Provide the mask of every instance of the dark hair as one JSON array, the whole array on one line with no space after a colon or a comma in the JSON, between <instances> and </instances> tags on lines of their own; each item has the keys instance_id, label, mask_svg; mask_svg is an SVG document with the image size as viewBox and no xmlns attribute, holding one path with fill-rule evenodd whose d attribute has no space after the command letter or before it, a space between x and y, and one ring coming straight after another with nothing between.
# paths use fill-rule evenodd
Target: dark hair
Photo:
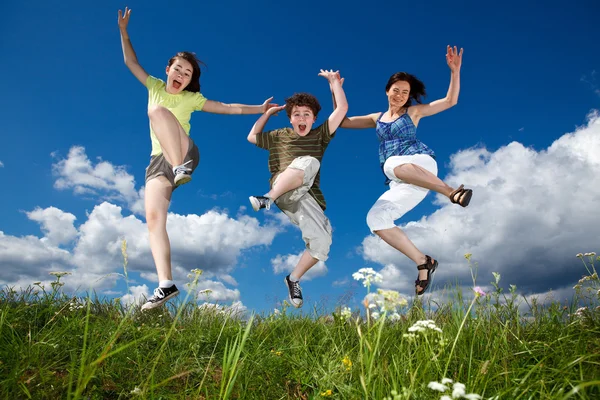
<instances>
[{"instance_id":1,"label":"dark hair","mask_svg":"<svg viewBox=\"0 0 600 400\"><path fill-rule=\"evenodd\" d=\"M316 118L321 108L321 107L316 97L308 93L296 93L290 97L285 99L286 104L285 109L289 119L291 118L291 114L294 106L300 107L301 106L309 107L312 111Z\"/></svg>"},{"instance_id":2,"label":"dark hair","mask_svg":"<svg viewBox=\"0 0 600 400\"><path fill-rule=\"evenodd\" d=\"M426 91L424 83L417 78L413 75L405 72L397 72L390 77L386 86L386 92L388 92L393 84L399 81L404 81L409 83L410 87L409 99L406 101L405 107L409 107L412 103L411 99L414 99L417 103L421 104L421 97L426 97Z\"/></svg>"},{"instance_id":3,"label":"dark hair","mask_svg":"<svg viewBox=\"0 0 600 400\"><path fill-rule=\"evenodd\" d=\"M190 92L200 92L200 77L201 73L200 64L207 66L196 57L195 53L191 52L187 52L179 52L169 60L168 65L169 67L174 63L177 58L183 59L189 62L192 66L193 71L190 83L183 89Z\"/></svg>"}]
</instances>

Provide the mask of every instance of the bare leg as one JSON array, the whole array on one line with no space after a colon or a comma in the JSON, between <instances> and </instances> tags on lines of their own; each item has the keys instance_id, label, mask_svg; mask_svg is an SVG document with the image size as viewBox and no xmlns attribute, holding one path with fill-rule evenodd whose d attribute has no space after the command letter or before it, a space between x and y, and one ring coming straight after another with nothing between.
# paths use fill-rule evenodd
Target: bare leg
<instances>
[{"instance_id":1,"label":"bare leg","mask_svg":"<svg viewBox=\"0 0 600 400\"><path fill-rule=\"evenodd\" d=\"M415 164L407 163L399 166L394 169L394 174L404 182L428 189L439 193L448 197L454 189L445 183L435 175L423 168Z\"/></svg>"},{"instance_id":2,"label":"bare leg","mask_svg":"<svg viewBox=\"0 0 600 400\"><path fill-rule=\"evenodd\" d=\"M318 263L319 260L311 256L307 249L305 250L295 268L290 275L293 280L298 280L311 268Z\"/></svg>"},{"instance_id":3,"label":"bare leg","mask_svg":"<svg viewBox=\"0 0 600 400\"><path fill-rule=\"evenodd\" d=\"M189 138L174 115L167 109L161 106L153 106L149 108L148 114L152 128L161 146L164 155L167 161L173 166L178 166L182 164L188 150L189 144Z\"/></svg>"},{"instance_id":4,"label":"bare leg","mask_svg":"<svg viewBox=\"0 0 600 400\"><path fill-rule=\"evenodd\" d=\"M266 195L274 201L279 198L282 194L295 189L299 187L303 184L304 176L304 171L302 170L291 168L287 168L277 177L277 181L270 191Z\"/></svg>"},{"instance_id":5,"label":"bare leg","mask_svg":"<svg viewBox=\"0 0 600 400\"><path fill-rule=\"evenodd\" d=\"M393 228L385 229L373 232L376 234L387 243L394 248L401 252L413 261L417 265L421 265L427 262L426 257L412 242L400 228L396 227ZM427 279L427 270L419 270L419 279L422 280Z\"/></svg>"},{"instance_id":6,"label":"bare leg","mask_svg":"<svg viewBox=\"0 0 600 400\"><path fill-rule=\"evenodd\" d=\"M167 213L171 198L172 191L172 187L168 180L162 175L147 182L145 189L145 200L146 220L149 233L149 240L151 250L158 274L159 281L172 280L171 263L171 251L170 244L166 228Z\"/></svg>"}]
</instances>

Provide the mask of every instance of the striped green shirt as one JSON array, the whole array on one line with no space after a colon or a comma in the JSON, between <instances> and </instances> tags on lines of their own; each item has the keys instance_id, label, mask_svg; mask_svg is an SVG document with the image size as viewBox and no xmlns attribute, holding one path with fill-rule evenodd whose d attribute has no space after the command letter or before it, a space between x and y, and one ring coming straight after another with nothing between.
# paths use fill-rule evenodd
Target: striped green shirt
<instances>
[{"instance_id":1,"label":"striped green shirt","mask_svg":"<svg viewBox=\"0 0 600 400\"><path fill-rule=\"evenodd\" d=\"M286 169L292 162L296 158L302 156L311 156L317 159L321 163L326 149L335 133L329 133L328 120L326 122L317 127L312 129L306 136L300 136L292 129L288 127L260 133L256 135L256 146L270 151L268 163L271 174L270 183L272 184L278 174ZM319 186L320 182L320 170L316 176L313 185L309 191L309 193L317 202L324 211L326 208L326 203L322 192Z\"/></svg>"}]
</instances>

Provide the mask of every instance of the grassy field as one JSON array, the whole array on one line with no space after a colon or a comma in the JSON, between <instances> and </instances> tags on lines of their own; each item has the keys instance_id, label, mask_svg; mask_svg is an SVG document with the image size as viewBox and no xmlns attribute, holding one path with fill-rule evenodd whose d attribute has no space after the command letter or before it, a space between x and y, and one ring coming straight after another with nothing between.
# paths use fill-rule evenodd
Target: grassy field
<instances>
[{"instance_id":1,"label":"grassy field","mask_svg":"<svg viewBox=\"0 0 600 400\"><path fill-rule=\"evenodd\" d=\"M63 277L59 272L50 287L38 283L19 293L6 286L0 293L0 397L6 399L230 399L452 399L456 398L533 399L600 399L600 285L593 263L598 260L592 252L580 257L587 273L576 287L576 298L566 304L531 301L524 307L512 284L505 292L497 274L492 293L484 293L477 287L469 294L456 289L445 289L446 304L408 303L394 292L371 290L378 277L374 271L362 270L354 275L365 284L365 303L361 311L340 306L335 313L325 314L311 309L292 313L284 306L269 315L241 315L233 309L209 304L198 305L197 299L186 298L150 312L140 313L139 305L125 306L118 301L67 296L61 289ZM197 281L200 271L195 271L191 284Z\"/></svg>"}]
</instances>

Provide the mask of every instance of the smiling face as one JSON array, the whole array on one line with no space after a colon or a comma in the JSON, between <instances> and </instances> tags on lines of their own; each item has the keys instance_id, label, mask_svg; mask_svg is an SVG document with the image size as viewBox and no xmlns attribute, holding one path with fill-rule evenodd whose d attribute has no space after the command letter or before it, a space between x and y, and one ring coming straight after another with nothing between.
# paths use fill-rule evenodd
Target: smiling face
<instances>
[{"instance_id":1,"label":"smiling face","mask_svg":"<svg viewBox=\"0 0 600 400\"><path fill-rule=\"evenodd\" d=\"M290 117L290 122L292 125L294 130L297 134L301 136L305 136L309 133L312 128L312 126L316 120L316 117L310 107L304 106L293 106Z\"/></svg>"},{"instance_id":2,"label":"smiling face","mask_svg":"<svg viewBox=\"0 0 600 400\"><path fill-rule=\"evenodd\" d=\"M193 67L191 63L182 58L177 57L171 65L166 68L167 78L166 91L171 94L177 94L183 91L191 81L193 72Z\"/></svg>"},{"instance_id":3,"label":"smiling face","mask_svg":"<svg viewBox=\"0 0 600 400\"><path fill-rule=\"evenodd\" d=\"M407 102L409 98L410 92L410 84L406 81L398 81L393 83L389 89L386 93L390 107L403 107Z\"/></svg>"}]
</instances>

